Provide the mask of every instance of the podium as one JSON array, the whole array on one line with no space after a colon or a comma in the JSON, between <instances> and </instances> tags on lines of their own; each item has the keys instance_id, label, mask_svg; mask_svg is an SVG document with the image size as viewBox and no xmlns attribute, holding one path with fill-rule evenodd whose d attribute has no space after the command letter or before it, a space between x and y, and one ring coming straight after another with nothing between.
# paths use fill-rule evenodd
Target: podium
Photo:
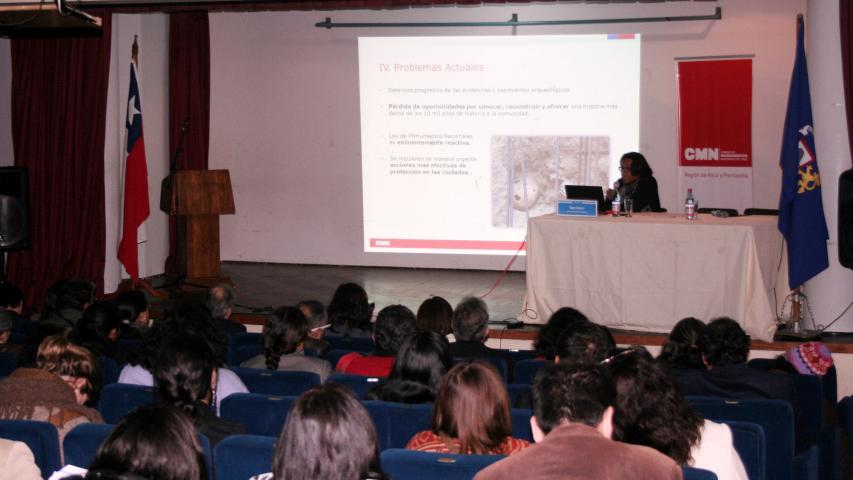
<instances>
[{"instance_id":1,"label":"podium","mask_svg":"<svg viewBox=\"0 0 853 480\"><path fill-rule=\"evenodd\" d=\"M162 182L160 209L165 213L176 216L179 251L179 269L184 272L188 278L199 279L220 277L220 254L219 215L236 213L229 174L229 170L183 170L167 177Z\"/></svg>"}]
</instances>

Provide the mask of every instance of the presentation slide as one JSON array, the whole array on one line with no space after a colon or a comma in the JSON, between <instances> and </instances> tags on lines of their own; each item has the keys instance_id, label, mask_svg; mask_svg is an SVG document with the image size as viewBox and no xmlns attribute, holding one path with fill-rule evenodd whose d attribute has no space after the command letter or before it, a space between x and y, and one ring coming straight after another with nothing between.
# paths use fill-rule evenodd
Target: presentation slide
<instances>
[{"instance_id":1,"label":"presentation slide","mask_svg":"<svg viewBox=\"0 0 853 480\"><path fill-rule=\"evenodd\" d=\"M624 152L637 150L639 142L640 36L633 34L607 35L359 38L359 53L364 231L365 252L392 252L486 254L515 254L523 244L528 218L554 213L557 199L564 198L565 184L610 186L619 176L618 161Z\"/></svg>"}]
</instances>

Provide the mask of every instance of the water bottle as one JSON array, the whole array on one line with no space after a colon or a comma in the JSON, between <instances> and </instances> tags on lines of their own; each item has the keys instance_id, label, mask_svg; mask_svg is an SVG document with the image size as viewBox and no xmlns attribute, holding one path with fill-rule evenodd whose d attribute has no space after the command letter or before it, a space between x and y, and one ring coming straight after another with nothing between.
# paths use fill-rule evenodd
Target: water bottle
<instances>
[{"instance_id":1,"label":"water bottle","mask_svg":"<svg viewBox=\"0 0 853 480\"><path fill-rule=\"evenodd\" d=\"M694 220L697 218L695 205L696 203L693 195L692 188L688 188L687 197L686 197L684 206L685 216L688 220Z\"/></svg>"},{"instance_id":2,"label":"water bottle","mask_svg":"<svg viewBox=\"0 0 853 480\"><path fill-rule=\"evenodd\" d=\"M621 208L621 200L619 195L617 191L614 195L612 202L611 211L612 209L612 215L617 218L620 214Z\"/></svg>"}]
</instances>

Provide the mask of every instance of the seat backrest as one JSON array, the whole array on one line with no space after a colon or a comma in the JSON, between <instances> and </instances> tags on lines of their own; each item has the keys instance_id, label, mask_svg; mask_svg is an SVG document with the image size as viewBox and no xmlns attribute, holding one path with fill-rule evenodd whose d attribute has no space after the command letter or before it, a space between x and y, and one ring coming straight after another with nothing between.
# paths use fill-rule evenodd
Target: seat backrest
<instances>
[{"instance_id":1,"label":"seat backrest","mask_svg":"<svg viewBox=\"0 0 853 480\"><path fill-rule=\"evenodd\" d=\"M508 383L508 365L505 359L497 357L454 357L453 360L454 365L463 362L484 362L493 365L497 370L504 383Z\"/></svg>"},{"instance_id":2,"label":"seat backrest","mask_svg":"<svg viewBox=\"0 0 853 480\"><path fill-rule=\"evenodd\" d=\"M224 438L215 448L213 456L217 480L246 480L255 475L272 471L273 458L276 446L276 438L272 437L252 435L235 435Z\"/></svg>"},{"instance_id":3,"label":"seat backrest","mask_svg":"<svg viewBox=\"0 0 853 480\"><path fill-rule=\"evenodd\" d=\"M353 337L337 335L327 335L323 336L323 340L329 343L331 347L330 350L341 350L371 352L374 348L374 344L372 338L368 337Z\"/></svg>"},{"instance_id":4,"label":"seat backrest","mask_svg":"<svg viewBox=\"0 0 853 480\"><path fill-rule=\"evenodd\" d=\"M712 472L707 470L684 466L682 466L683 478L685 480L717 480L717 475Z\"/></svg>"},{"instance_id":5,"label":"seat backrest","mask_svg":"<svg viewBox=\"0 0 853 480\"><path fill-rule=\"evenodd\" d=\"M431 429L432 404L402 404L398 403L368 400L363 403L372 418L376 427L381 450L388 448L404 448L413 435L421 431Z\"/></svg>"},{"instance_id":6,"label":"seat backrest","mask_svg":"<svg viewBox=\"0 0 853 480\"><path fill-rule=\"evenodd\" d=\"M105 386L102 390L98 405L98 409L105 422L111 424L117 424L127 413L140 406L157 402L157 395L154 387L127 384L114 383Z\"/></svg>"},{"instance_id":7,"label":"seat backrest","mask_svg":"<svg viewBox=\"0 0 853 480\"><path fill-rule=\"evenodd\" d=\"M336 373L329 376L326 381L328 383L332 382L341 384L346 386L353 390L358 398L365 399L369 390L383 382L385 378L358 375L350 374Z\"/></svg>"},{"instance_id":8,"label":"seat backrest","mask_svg":"<svg viewBox=\"0 0 853 480\"><path fill-rule=\"evenodd\" d=\"M278 437L293 403L297 397L293 396L277 396L248 393L237 393L229 396L222 400L220 410L223 419L240 423L244 425L248 434L263 436Z\"/></svg>"},{"instance_id":9,"label":"seat backrest","mask_svg":"<svg viewBox=\"0 0 853 480\"><path fill-rule=\"evenodd\" d=\"M790 479L792 474L792 464L794 456L794 417L791 405L786 401L771 399L753 399L733 400L710 397L687 397L688 401L700 411L705 418L718 422L735 421L751 422L761 426L765 433L766 453L766 479Z\"/></svg>"},{"instance_id":10,"label":"seat backrest","mask_svg":"<svg viewBox=\"0 0 853 480\"><path fill-rule=\"evenodd\" d=\"M117 363L114 359L104 356L100 356L98 359L100 365L102 376L103 385L109 385L117 382L120 374L120 369Z\"/></svg>"},{"instance_id":11,"label":"seat backrest","mask_svg":"<svg viewBox=\"0 0 853 480\"><path fill-rule=\"evenodd\" d=\"M510 406L517 406L520 400L525 402L525 405L521 408L526 408L530 407L532 402L531 393L531 388L530 384L513 384L507 384L507 388L510 399Z\"/></svg>"},{"instance_id":12,"label":"seat backrest","mask_svg":"<svg viewBox=\"0 0 853 480\"><path fill-rule=\"evenodd\" d=\"M115 426L111 424L103 424L85 423L75 427L67 433L63 440L63 449L65 457L65 464L88 469L95 456L97 450L101 444L107 437Z\"/></svg>"},{"instance_id":13,"label":"seat backrest","mask_svg":"<svg viewBox=\"0 0 853 480\"><path fill-rule=\"evenodd\" d=\"M532 443L534 440L532 435L532 431L530 421L531 416L533 415L532 410L513 408L511 411L512 433L513 437L526 440Z\"/></svg>"},{"instance_id":14,"label":"seat backrest","mask_svg":"<svg viewBox=\"0 0 853 480\"><path fill-rule=\"evenodd\" d=\"M500 455L462 455L412 451L393 448L383 450L380 456L380 461L383 471L396 480L431 480L435 479L454 480L470 480L481 470L491 464L505 457Z\"/></svg>"},{"instance_id":15,"label":"seat backrest","mask_svg":"<svg viewBox=\"0 0 853 480\"><path fill-rule=\"evenodd\" d=\"M43 477L47 478L54 472L61 468L61 461L60 446L56 427L47 422L24 420L0 420L0 438L23 442L27 445L33 454L36 463L40 470Z\"/></svg>"},{"instance_id":16,"label":"seat backrest","mask_svg":"<svg viewBox=\"0 0 853 480\"><path fill-rule=\"evenodd\" d=\"M238 348L244 346L248 346L261 345L262 334L258 333L235 333L227 336L226 362L228 366L239 366L239 362L236 361L234 356Z\"/></svg>"},{"instance_id":17,"label":"seat backrest","mask_svg":"<svg viewBox=\"0 0 853 480\"><path fill-rule=\"evenodd\" d=\"M0 377L5 377L12 373L17 367L18 361L18 357L16 353L10 352L0 352Z\"/></svg>"},{"instance_id":18,"label":"seat backrest","mask_svg":"<svg viewBox=\"0 0 853 480\"><path fill-rule=\"evenodd\" d=\"M766 477L766 444L764 431L760 425L751 422L731 421L726 422L732 432L734 446L746 470L750 480L764 480Z\"/></svg>"},{"instance_id":19,"label":"seat backrest","mask_svg":"<svg viewBox=\"0 0 853 480\"><path fill-rule=\"evenodd\" d=\"M239 376L250 392L270 395L297 396L314 386L321 384L319 375L315 373L299 371L278 371L235 367L230 369Z\"/></svg>"},{"instance_id":20,"label":"seat backrest","mask_svg":"<svg viewBox=\"0 0 853 480\"><path fill-rule=\"evenodd\" d=\"M234 366L240 366L243 362L263 353L264 349L262 345L258 344L259 345L245 345L237 347L232 357L233 361L235 362Z\"/></svg>"},{"instance_id":21,"label":"seat backrest","mask_svg":"<svg viewBox=\"0 0 853 480\"><path fill-rule=\"evenodd\" d=\"M514 364L513 383L520 384L531 384L538 370L547 364L548 362L544 360L534 359L529 360L522 360Z\"/></svg>"}]
</instances>

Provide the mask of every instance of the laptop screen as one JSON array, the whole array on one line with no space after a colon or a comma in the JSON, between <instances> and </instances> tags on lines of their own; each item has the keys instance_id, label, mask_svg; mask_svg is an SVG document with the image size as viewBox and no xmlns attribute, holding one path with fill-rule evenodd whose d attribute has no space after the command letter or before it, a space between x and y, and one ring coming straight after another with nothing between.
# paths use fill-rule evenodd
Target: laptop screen
<instances>
[{"instance_id":1,"label":"laptop screen","mask_svg":"<svg viewBox=\"0 0 853 480\"><path fill-rule=\"evenodd\" d=\"M599 212L605 211L605 206L603 188L599 186L569 185L565 185L566 197L569 199L594 200L598 202L598 208Z\"/></svg>"}]
</instances>

